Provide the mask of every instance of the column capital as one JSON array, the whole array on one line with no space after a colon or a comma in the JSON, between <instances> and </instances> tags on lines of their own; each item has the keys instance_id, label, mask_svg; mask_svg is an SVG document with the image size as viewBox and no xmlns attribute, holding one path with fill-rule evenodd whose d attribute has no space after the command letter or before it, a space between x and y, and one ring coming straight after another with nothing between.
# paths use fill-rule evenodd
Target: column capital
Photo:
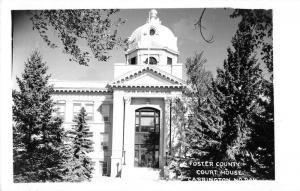
<instances>
[{"instance_id":1,"label":"column capital","mask_svg":"<svg viewBox=\"0 0 300 191\"><path fill-rule=\"evenodd\" d=\"M170 96L166 96L168 97L164 97L165 103L170 103L171 102L173 98Z\"/></svg>"},{"instance_id":2,"label":"column capital","mask_svg":"<svg viewBox=\"0 0 300 191\"><path fill-rule=\"evenodd\" d=\"M131 97L129 96L124 96L123 98L126 105L131 103Z\"/></svg>"}]
</instances>

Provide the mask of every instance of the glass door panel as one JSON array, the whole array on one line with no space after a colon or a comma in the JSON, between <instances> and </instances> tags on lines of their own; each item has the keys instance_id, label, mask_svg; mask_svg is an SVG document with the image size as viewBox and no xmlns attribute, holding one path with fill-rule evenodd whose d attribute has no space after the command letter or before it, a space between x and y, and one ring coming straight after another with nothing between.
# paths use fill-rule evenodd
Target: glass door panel
<instances>
[{"instance_id":1,"label":"glass door panel","mask_svg":"<svg viewBox=\"0 0 300 191\"><path fill-rule=\"evenodd\" d=\"M143 108L136 111L135 128L135 152L134 163L136 167L144 167L159 168L159 129L160 123L159 125L159 120L160 115L158 110L150 108Z\"/></svg>"}]
</instances>

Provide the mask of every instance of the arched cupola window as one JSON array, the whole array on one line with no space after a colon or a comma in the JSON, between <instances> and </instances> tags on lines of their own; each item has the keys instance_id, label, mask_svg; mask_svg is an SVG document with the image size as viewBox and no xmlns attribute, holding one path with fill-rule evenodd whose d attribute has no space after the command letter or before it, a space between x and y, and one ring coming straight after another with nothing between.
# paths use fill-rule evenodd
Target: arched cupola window
<instances>
[{"instance_id":1,"label":"arched cupola window","mask_svg":"<svg viewBox=\"0 0 300 191\"><path fill-rule=\"evenodd\" d=\"M149 64L152 65L156 65L158 63L156 59L154 57L150 57ZM144 63L147 64L148 64L148 58L147 58Z\"/></svg>"},{"instance_id":2,"label":"arched cupola window","mask_svg":"<svg viewBox=\"0 0 300 191\"><path fill-rule=\"evenodd\" d=\"M153 28L151 28L149 32L152 37L156 32L157 31Z\"/></svg>"}]
</instances>

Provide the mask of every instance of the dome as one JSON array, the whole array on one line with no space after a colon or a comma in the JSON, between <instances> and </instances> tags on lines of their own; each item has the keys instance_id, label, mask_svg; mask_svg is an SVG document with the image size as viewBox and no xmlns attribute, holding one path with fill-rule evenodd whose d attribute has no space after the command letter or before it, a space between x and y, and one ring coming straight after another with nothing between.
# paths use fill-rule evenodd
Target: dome
<instances>
[{"instance_id":1,"label":"dome","mask_svg":"<svg viewBox=\"0 0 300 191\"><path fill-rule=\"evenodd\" d=\"M147 23L139 27L133 32L129 38L130 43L128 52L135 49L147 48L154 49L165 49L172 52L177 54L178 53L177 42L177 38L171 30L167 27L161 24L161 22L157 16L157 11L152 9L149 13L149 18L147 21Z\"/></svg>"}]
</instances>

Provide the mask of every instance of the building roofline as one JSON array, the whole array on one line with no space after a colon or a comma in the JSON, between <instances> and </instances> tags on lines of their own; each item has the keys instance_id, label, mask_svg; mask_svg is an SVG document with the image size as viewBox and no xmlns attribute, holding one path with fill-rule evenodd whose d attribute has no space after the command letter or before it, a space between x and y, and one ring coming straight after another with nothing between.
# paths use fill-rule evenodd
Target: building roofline
<instances>
[{"instance_id":1,"label":"building roofline","mask_svg":"<svg viewBox=\"0 0 300 191\"><path fill-rule=\"evenodd\" d=\"M59 93L111 93L111 90L108 88L92 88L80 87L76 88L68 87L54 87L54 92Z\"/></svg>"},{"instance_id":2,"label":"building roofline","mask_svg":"<svg viewBox=\"0 0 300 191\"><path fill-rule=\"evenodd\" d=\"M179 55L179 51L175 51L170 49L166 47L156 48L150 47L152 48L145 48L147 47L140 48L134 47L134 48L129 50L125 52L125 55L128 55L136 51L141 50L164 50L173 54L178 55Z\"/></svg>"},{"instance_id":3,"label":"building roofline","mask_svg":"<svg viewBox=\"0 0 300 191\"><path fill-rule=\"evenodd\" d=\"M171 81L177 84L181 85L185 85L185 82L181 79L168 73L157 68L153 67L149 65L144 65L146 66L142 66L142 67L132 71L130 71L112 81L112 82L109 83L110 86L114 84L116 84L124 82L124 81L129 79L140 74L145 71L150 71L155 73L166 79Z\"/></svg>"}]
</instances>

